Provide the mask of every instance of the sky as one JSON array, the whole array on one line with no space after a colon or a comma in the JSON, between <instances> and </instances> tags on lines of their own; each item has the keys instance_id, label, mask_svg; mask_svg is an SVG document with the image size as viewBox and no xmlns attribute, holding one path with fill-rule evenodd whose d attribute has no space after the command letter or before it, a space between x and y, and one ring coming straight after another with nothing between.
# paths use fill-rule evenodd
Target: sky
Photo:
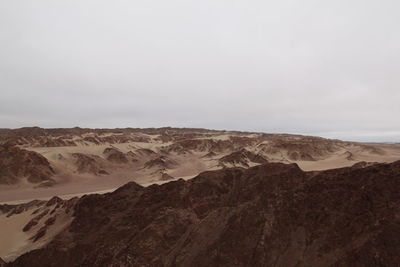
<instances>
[{"instance_id":1,"label":"sky","mask_svg":"<svg viewBox=\"0 0 400 267\"><path fill-rule=\"evenodd\" d=\"M400 142L400 31L399 0L341 0L331 1L309 0L282 0L278 1L252 0L148 0L144 1L116 0L111 1L99 0L13 0L0 2L0 128L15 128L27 126L54 127L159 127L166 126L255 131L274 133L295 133L358 141Z\"/></svg>"}]
</instances>

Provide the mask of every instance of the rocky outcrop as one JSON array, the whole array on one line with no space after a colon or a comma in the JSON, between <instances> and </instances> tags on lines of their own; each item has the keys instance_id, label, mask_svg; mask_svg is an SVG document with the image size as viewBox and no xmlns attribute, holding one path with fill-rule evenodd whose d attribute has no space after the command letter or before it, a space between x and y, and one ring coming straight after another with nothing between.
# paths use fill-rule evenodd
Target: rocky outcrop
<instances>
[{"instance_id":1,"label":"rocky outcrop","mask_svg":"<svg viewBox=\"0 0 400 267\"><path fill-rule=\"evenodd\" d=\"M152 160L147 161L144 165L144 168L153 169L155 168L156 169L164 170L174 168L177 164L176 162L164 156L161 156L157 158Z\"/></svg>"},{"instance_id":2,"label":"rocky outcrop","mask_svg":"<svg viewBox=\"0 0 400 267\"><path fill-rule=\"evenodd\" d=\"M7 266L225 266L397 266L400 261L400 202L400 161L390 164L378 164L360 169L344 168L314 173L304 172L295 164L270 163L246 169L234 168L203 173L189 181L179 180L160 185L143 187L132 182L109 194L84 196L75 206L73 223L45 247L23 255Z\"/></svg>"},{"instance_id":3,"label":"rocky outcrop","mask_svg":"<svg viewBox=\"0 0 400 267\"><path fill-rule=\"evenodd\" d=\"M82 140L86 142L89 142L93 144L99 145L101 143L98 138L97 138L93 136L87 136L82 139Z\"/></svg>"},{"instance_id":4,"label":"rocky outcrop","mask_svg":"<svg viewBox=\"0 0 400 267\"><path fill-rule=\"evenodd\" d=\"M347 160L351 161L355 160L354 157L353 153L349 152L351 151L345 151L347 152L343 153L343 155L346 159Z\"/></svg>"},{"instance_id":5,"label":"rocky outcrop","mask_svg":"<svg viewBox=\"0 0 400 267\"><path fill-rule=\"evenodd\" d=\"M54 171L47 159L41 155L35 152L26 150L13 146L2 145L4 146L0 146L0 184L15 184L26 178L28 182L32 183L53 182L52 176L54 175Z\"/></svg>"},{"instance_id":6,"label":"rocky outcrop","mask_svg":"<svg viewBox=\"0 0 400 267\"><path fill-rule=\"evenodd\" d=\"M251 152L245 149L242 149L242 150L234 152L223 157L219 159L219 164L224 167L228 165L229 165L229 167L235 166L242 167L250 167L249 163L263 164L268 162L269 161L262 156Z\"/></svg>"},{"instance_id":7,"label":"rocky outcrop","mask_svg":"<svg viewBox=\"0 0 400 267\"><path fill-rule=\"evenodd\" d=\"M76 170L76 172L81 174L84 173L92 174L97 175L108 174L103 168L102 160L99 156L93 155L88 155L80 153L73 153L72 155L75 160Z\"/></svg>"},{"instance_id":8,"label":"rocky outcrop","mask_svg":"<svg viewBox=\"0 0 400 267\"><path fill-rule=\"evenodd\" d=\"M127 157L124 153L117 149L113 147L107 147L103 152L103 153L106 157L107 160L113 163L122 164L127 164L129 161Z\"/></svg>"},{"instance_id":9,"label":"rocky outcrop","mask_svg":"<svg viewBox=\"0 0 400 267\"><path fill-rule=\"evenodd\" d=\"M27 203L16 205L10 205L6 204L0 205L0 210L2 214L8 214L5 216L9 217L16 214L19 214L39 205L42 205L46 201L34 200Z\"/></svg>"},{"instance_id":10,"label":"rocky outcrop","mask_svg":"<svg viewBox=\"0 0 400 267\"><path fill-rule=\"evenodd\" d=\"M162 181L167 181L175 179L175 178L167 173L163 172L160 179Z\"/></svg>"}]
</instances>

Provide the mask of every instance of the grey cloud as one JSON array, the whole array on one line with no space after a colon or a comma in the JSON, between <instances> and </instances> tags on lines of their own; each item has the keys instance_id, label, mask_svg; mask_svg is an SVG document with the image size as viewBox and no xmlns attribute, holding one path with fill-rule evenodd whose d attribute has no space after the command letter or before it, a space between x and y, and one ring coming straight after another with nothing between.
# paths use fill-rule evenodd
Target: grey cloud
<instances>
[{"instance_id":1,"label":"grey cloud","mask_svg":"<svg viewBox=\"0 0 400 267\"><path fill-rule=\"evenodd\" d=\"M0 2L0 127L18 127L32 125L47 127L134 127L165 126L198 127L258 131L299 133L354 140L379 141L400 141L400 129L397 116L400 112L399 72L400 64L399 2L390 0L376 1L319 1L315 0L295 1L233 1L221 0L189 1L177 0L127 1L123 0L109 1L62 1L48 0L36 1L21 0Z\"/></svg>"}]
</instances>

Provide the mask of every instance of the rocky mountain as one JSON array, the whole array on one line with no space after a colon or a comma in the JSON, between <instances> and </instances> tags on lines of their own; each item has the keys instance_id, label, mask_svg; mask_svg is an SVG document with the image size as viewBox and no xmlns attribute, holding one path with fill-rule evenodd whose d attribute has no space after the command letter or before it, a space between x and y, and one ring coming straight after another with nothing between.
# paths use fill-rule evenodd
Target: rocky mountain
<instances>
[{"instance_id":1,"label":"rocky mountain","mask_svg":"<svg viewBox=\"0 0 400 267\"><path fill-rule=\"evenodd\" d=\"M231 168L204 172L187 182L181 179L164 184L145 187L131 181L112 193L101 195L89 195L73 201L69 206L73 214L71 223L40 248L27 252L6 265L9 266L185 266L398 266L400 257L400 161L389 164L368 164L330 170L305 172L296 164L268 163L248 168ZM47 224L47 213L41 218L35 217L37 222ZM1 208L9 213L18 207ZM45 208L35 213L40 217ZM45 238L46 233L37 239Z\"/></svg>"}]
</instances>

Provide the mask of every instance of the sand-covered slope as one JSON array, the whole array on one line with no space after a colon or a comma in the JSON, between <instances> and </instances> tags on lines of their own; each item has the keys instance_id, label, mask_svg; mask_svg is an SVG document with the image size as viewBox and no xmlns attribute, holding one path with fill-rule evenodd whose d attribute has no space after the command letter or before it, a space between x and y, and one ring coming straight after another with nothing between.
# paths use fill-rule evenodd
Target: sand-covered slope
<instances>
[{"instance_id":1,"label":"sand-covered slope","mask_svg":"<svg viewBox=\"0 0 400 267\"><path fill-rule=\"evenodd\" d=\"M158 185L143 187L133 182L127 184L110 194L85 196L75 203L72 222L48 243L41 248L22 255L7 266L69 266L289 266L397 266L400 261L400 197L400 161L390 164L358 164L353 167L317 172L304 172L295 164L269 163L249 168L234 168L205 172L188 181L180 180Z\"/></svg>"},{"instance_id":2,"label":"sand-covered slope","mask_svg":"<svg viewBox=\"0 0 400 267\"><path fill-rule=\"evenodd\" d=\"M48 201L40 201L36 200L25 204L15 205L0 205L0 258L6 261L11 261L26 252L35 249L40 248L52 241L54 237L68 226L72 222L73 216L73 208L78 199L77 198L66 201L54 197Z\"/></svg>"}]
</instances>

